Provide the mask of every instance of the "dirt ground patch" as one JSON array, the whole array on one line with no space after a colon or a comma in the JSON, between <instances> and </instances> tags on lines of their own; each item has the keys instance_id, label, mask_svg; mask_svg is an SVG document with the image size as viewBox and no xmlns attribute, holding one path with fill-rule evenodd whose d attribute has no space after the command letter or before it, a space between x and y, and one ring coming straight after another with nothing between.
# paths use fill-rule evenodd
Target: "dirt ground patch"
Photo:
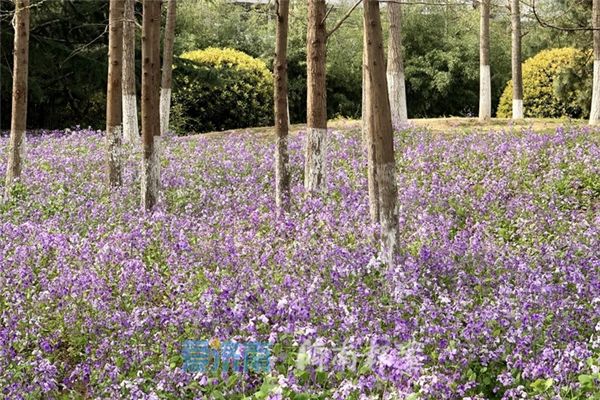
<instances>
[{"instance_id":1,"label":"dirt ground patch","mask_svg":"<svg viewBox=\"0 0 600 400\"><path fill-rule=\"evenodd\" d=\"M572 124L576 127L587 123L583 120L530 118L515 120L504 118L495 118L487 123L480 123L477 118L463 118L453 117L448 118L413 119L409 120L409 124L413 124L418 127L423 127L437 133L462 133L483 132L493 130L512 129L517 130L532 127L535 132L549 132L554 130L558 127L568 124ZM258 127L206 133L199 135L189 136L189 138L202 136L207 137L219 137L226 135L240 133L250 133L262 137L267 137L275 134L274 126L268 127ZM330 129L342 129L357 128L361 125L361 120L338 119L327 122ZM306 129L306 124L294 124L290 126L290 134L295 135Z\"/></svg>"}]
</instances>

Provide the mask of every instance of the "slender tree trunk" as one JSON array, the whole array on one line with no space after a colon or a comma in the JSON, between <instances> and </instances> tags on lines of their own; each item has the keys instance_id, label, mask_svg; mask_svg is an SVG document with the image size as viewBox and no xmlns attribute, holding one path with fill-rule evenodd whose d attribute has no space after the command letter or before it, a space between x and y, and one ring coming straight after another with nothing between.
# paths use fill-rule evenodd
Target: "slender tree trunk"
<instances>
[{"instance_id":1,"label":"slender tree trunk","mask_svg":"<svg viewBox=\"0 0 600 400\"><path fill-rule=\"evenodd\" d=\"M326 46L327 34L325 20L327 9L325 0L308 0L307 54L307 122L308 128L305 151L305 189L310 192L324 189L327 177L327 114L326 91Z\"/></svg>"},{"instance_id":2,"label":"slender tree trunk","mask_svg":"<svg viewBox=\"0 0 600 400\"><path fill-rule=\"evenodd\" d=\"M479 121L484 122L491 120L491 77L490 64L489 25L489 0L481 0L480 3L480 88L479 111Z\"/></svg>"},{"instance_id":3,"label":"slender tree trunk","mask_svg":"<svg viewBox=\"0 0 600 400\"><path fill-rule=\"evenodd\" d=\"M107 184L109 187L122 185L122 150L121 146L122 126L122 88L123 30L124 0L110 0L109 23L109 47L108 60L109 60L106 117L106 174Z\"/></svg>"},{"instance_id":4,"label":"slender tree trunk","mask_svg":"<svg viewBox=\"0 0 600 400\"><path fill-rule=\"evenodd\" d=\"M370 131L368 122L369 114L367 108L369 104L368 96L370 92L369 84L367 50L368 52L368 42L366 33L366 26L364 26L363 39L363 69L362 108L362 138L363 150L367 153L369 209L372 223L376 224L380 222L379 200L379 190L377 178L376 157L376 150L373 132Z\"/></svg>"},{"instance_id":5,"label":"slender tree trunk","mask_svg":"<svg viewBox=\"0 0 600 400\"><path fill-rule=\"evenodd\" d=\"M398 198L392 124L385 67L384 47L379 2L375 1L365 1L364 6L364 21L367 46L367 68L368 74L367 115L368 133L374 142L379 198L379 213L381 229L382 255L386 264L391 265L398 250L398 242L399 228L397 202Z\"/></svg>"},{"instance_id":6,"label":"slender tree trunk","mask_svg":"<svg viewBox=\"0 0 600 400\"><path fill-rule=\"evenodd\" d=\"M289 174L288 136L289 130L288 97L287 72L287 50L289 15L289 0L275 0L277 15L276 47L274 65L274 77L275 127L277 138L275 161L276 183L276 202L277 206L289 212L290 183Z\"/></svg>"},{"instance_id":7,"label":"slender tree trunk","mask_svg":"<svg viewBox=\"0 0 600 400\"><path fill-rule=\"evenodd\" d=\"M362 71L362 109L361 113L362 125L362 140L363 150L367 152L368 146L367 123L367 113L366 109L367 105L367 81L368 83L366 66L367 60L367 50L366 37L363 30L363 57L362 62L363 66Z\"/></svg>"},{"instance_id":8,"label":"slender tree trunk","mask_svg":"<svg viewBox=\"0 0 600 400\"><path fill-rule=\"evenodd\" d=\"M600 29L600 0L593 0L593 26L595 29L593 35L594 59L594 71L593 82L592 103L590 117L590 125L600 125Z\"/></svg>"},{"instance_id":9,"label":"slender tree trunk","mask_svg":"<svg viewBox=\"0 0 600 400\"><path fill-rule=\"evenodd\" d=\"M513 119L519 119L523 118L523 83L522 78L521 29L520 0L511 0L512 41L512 69L513 91Z\"/></svg>"},{"instance_id":10,"label":"slender tree trunk","mask_svg":"<svg viewBox=\"0 0 600 400\"><path fill-rule=\"evenodd\" d=\"M162 134L168 131L169 125L172 81L172 71L175 30L176 14L177 3L176 0L169 0L168 3L167 16L165 28L164 40L163 57L162 76L160 106L160 121L161 125L160 132Z\"/></svg>"},{"instance_id":11,"label":"slender tree trunk","mask_svg":"<svg viewBox=\"0 0 600 400\"><path fill-rule=\"evenodd\" d=\"M403 62L402 45L402 7L400 3L388 3L387 8L389 24L389 34L388 53L387 74L391 112L393 121L397 123L407 123L407 112L405 82Z\"/></svg>"},{"instance_id":12,"label":"slender tree trunk","mask_svg":"<svg viewBox=\"0 0 600 400\"><path fill-rule=\"evenodd\" d=\"M143 150L141 188L141 206L146 209L150 209L158 202L160 187L160 147L161 143L160 130L159 99L160 57L161 0L143 0L142 54L142 134Z\"/></svg>"},{"instance_id":13,"label":"slender tree trunk","mask_svg":"<svg viewBox=\"0 0 600 400\"><path fill-rule=\"evenodd\" d=\"M123 94L122 98L123 106L123 137L125 142L136 143L139 139L139 131L137 101L135 75L135 17L134 10L135 0L125 0L125 6L123 28L123 81L122 90Z\"/></svg>"},{"instance_id":14,"label":"slender tree trunk","mask_svg":"<svg viewBox=\"0 0 600 400\"><path fill-rule=\"evenodd\" d=\"M15 0L15 14L13 22L14 28L14 46L12 102L11 127L9 146L9 155L7 169L5 192L5 196L8 197L10 193L10 189L14 182L20 180L25 156L27 111L28 78L29 33L30 19L29 0Z\"/></svg>"}]
</instances>

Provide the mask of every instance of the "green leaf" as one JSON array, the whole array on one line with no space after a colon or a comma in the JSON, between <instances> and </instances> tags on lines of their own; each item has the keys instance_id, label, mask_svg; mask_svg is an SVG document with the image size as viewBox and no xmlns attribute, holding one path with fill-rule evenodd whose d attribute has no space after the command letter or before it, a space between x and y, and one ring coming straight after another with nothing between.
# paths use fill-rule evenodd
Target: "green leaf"
<instances>
[{"instance_id":1,"label":"green leaf","mask_svg":"<svg viewBox=\"0 0 600 400\"><path fill-rule=\"evenodd\" d=\"M539 379L534 382L530 384L531 387L535 389L536 389L542 385L546 381L543 379Z\"/></svg>"},{"instance_id":2,"label":"green leaf","mask_svg":"<svg viewBox=\"0 0 600 400\"><path fill-rule=\"evenodd\" d=\"M217 390L213 390L210 395L218 399L222 400L226 400L222 393L221 392Z\"/></svg>"},{"instance_id":3,"label":"green leaf","mask_svg":"<svg viewBox=\"0 0 600 400\"><path fill-rule=\"evenodd\" d=\"M545 380L544 385L544 389L547 390L554 385L554 381L551 377L550 379Z\"/></svg>"},{"instance_id":4,"label":"green leaf","mask_svg":"<svg viewBox=\"0 0 600 400\"><path fill-rule=\"evenodd\" d=\"M363 375L367 373L372 371L371 366L367 364L360 367L358 375Z\"/></svg>"},{"instance_id":5,"label":"green leaf","mask_svg":"<svg viewBox=\"0 0 600 400\"><path fill-rule=\"evenodd\" d=\"M588 375L579 375L578 379L581 384L584 385L592 383L593 379L592 376Z\"/></svg>"},{"instance_id":6,"label":"green leaf","mask_svg":"<svg viewBox=\"0 0 600 400\"><path fill-rule=\"evenodd\" d=\"M170 367L171 369L175 368L178 364L180 360L180 355L176 354L177 355L173 355L170 359Z\"/></svg>"},{"instance_id":7,"label":"green leaf","mask_svg":"<svg viewBox=\"0 0 600 400\"><path fill-rule=\"evenodd\" d=\"M316 373L317 382L322 385L324 384L327 378L328 374L326 371L322 371Z\"/></svg>"}]
</instances>

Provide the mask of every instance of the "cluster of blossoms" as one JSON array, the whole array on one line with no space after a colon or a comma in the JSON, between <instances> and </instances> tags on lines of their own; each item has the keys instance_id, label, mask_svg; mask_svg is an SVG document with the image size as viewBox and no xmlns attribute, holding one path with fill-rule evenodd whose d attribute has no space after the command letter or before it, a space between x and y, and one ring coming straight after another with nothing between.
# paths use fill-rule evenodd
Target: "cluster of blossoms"
<instances>
[{"instance_id":1,"label":"cluster of blossoms","mask_svg":"<svg viewBox=\"0 0 600 400\"><path fill-rule=\"evenodd\" d=\"M101 132L80 129L29 136L25 177L0 204L0 398L57 398L67 395L96 398L241 398L264 389L266 398L279 399L302 393L332 398L519 398L524 395L551 396L581 390L580 374L598 373L600 296L600 131L569 126L550 133L500 131L442 135L404 126L396 133L401 251L392 269L378 264L376 230L369 222L365 158L356 126L330 133L330 176L326 192L308 198L302 190L303 133L291 139L292 208L289 214L280 214L274 204L274 141L245 133L212 137L168 138L162 160L163 198L152 213L139 210L139 152L126 148L124 185L111 193L104 186L104 144ZM213 339L238 342L264 342L272 345L271 371L267 374L221 372L205 374L183 371L182 341ZM6 170L6 151L0 154L0 171ZM542 378L548 387L530 386ZM0 148L5 149L9 139L0 137Z\"/></svg>"}]
</instances>

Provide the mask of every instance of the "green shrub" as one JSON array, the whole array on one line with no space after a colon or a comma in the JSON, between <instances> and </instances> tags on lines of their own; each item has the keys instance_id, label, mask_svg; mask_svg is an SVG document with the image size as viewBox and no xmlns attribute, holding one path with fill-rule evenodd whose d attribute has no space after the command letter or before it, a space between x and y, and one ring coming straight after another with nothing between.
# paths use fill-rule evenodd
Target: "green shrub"
<instances>
[{"instance_id":1,"label":"green shrub","mask_svg":"<svg viewBox=\"0 0 600 400\"><path fill-rule=\"evenodd\" d=\"M580 100L576 90L569 89L569 85L574 87L575 82L565 82L566 72L581 63L581 59L587 55L581 50L570 48L561 48L542 51L535 56L527 60L523 65L523 105L525 117L540 117L552 118L569 117L578 118L585 117L587 111ZM507 85L501 97L497 113L498 117L512 117L512 79Z\"/></svg>"},{"instance_id":2,"label":"green shrub","mask_svg":"<svg viewBox=\"0 0 600 400\"><path fill-rule=\"evenodd\" d=\"M196 69L215 70L218 76L213 80L202 79L202 74L174 74L173 108L174 112L173 117L178 133L205 132L258 126L273 125L273 78L265 63L242 52L231 49L208 48L204 50L187 52L181 55L182 59L193 61Z\"/></svg>"}]
</instances>

